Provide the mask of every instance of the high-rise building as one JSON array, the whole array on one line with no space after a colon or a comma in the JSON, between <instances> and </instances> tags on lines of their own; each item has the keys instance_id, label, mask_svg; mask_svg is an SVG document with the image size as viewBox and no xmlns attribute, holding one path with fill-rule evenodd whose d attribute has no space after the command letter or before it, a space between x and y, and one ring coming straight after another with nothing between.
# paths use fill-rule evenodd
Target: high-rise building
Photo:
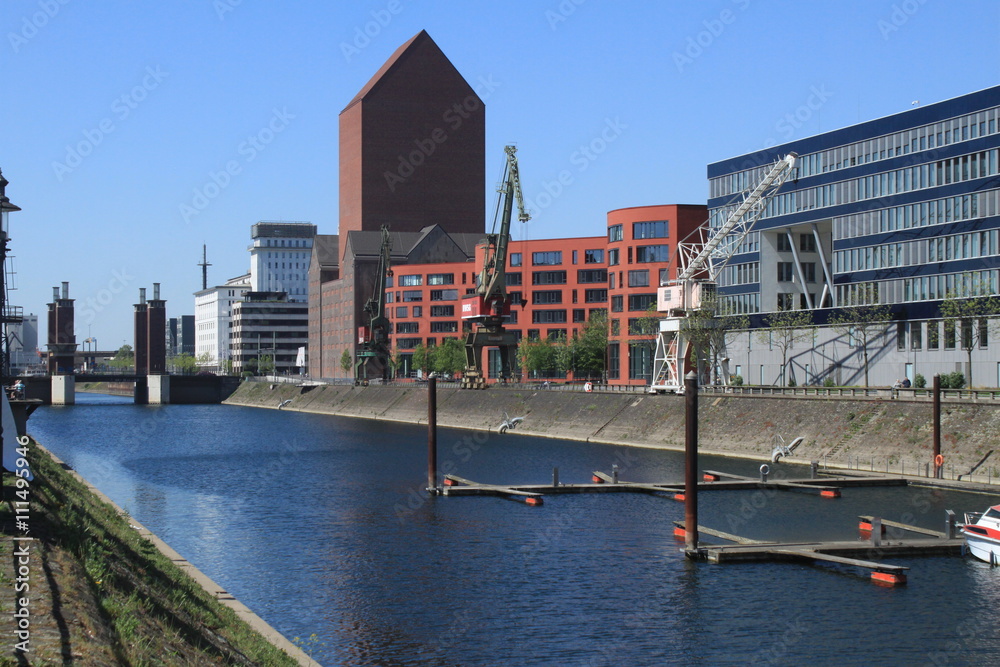
<instances>
[{"instance_id":1,"label":"high-rise building","mask_svg":"<svg viewBox=\"0 0 1000 667\"><path fill-rule=\"evenodd\" d=\"M279 222L261 221L251 226L250 263L250 280L251 290L257 292L285 292L291 302L308 302L308 271L312 245L317 232L316 225L304 222Z\"/></svg>"},{"instance_id":2,"label":"high-rise building","mask_svg":"<svg viewBox=\"0 0 1000 667\"><path fill-rule=\"evenodd\" d=\"M250 290L250 274L246 274L231 279L224 284L195 292L195 355L198 365L207 370L220 370L231 359L230 342L233 303L243 299L243 295Z\"/></svg>"},{"instance_id":3,"label":"high-rise building","mask_svg":"<svg viewBox=\"0 0 1000 667\"><path fill-rule=\"evenodd\" d=\"M342 239L351 231L378 231L382 225L389 225L393 232L416 232L435 223L450 233L481 233L484 228L485 176L485 107L478 95L424 30L398 48L340 114L339 233Z\"/></svg>"}]
</instances>

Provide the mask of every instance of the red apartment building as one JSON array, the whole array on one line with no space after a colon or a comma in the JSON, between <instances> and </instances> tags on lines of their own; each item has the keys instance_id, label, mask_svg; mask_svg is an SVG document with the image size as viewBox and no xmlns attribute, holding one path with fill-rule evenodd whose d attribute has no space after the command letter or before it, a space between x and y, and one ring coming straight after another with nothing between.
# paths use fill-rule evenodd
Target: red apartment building
<instances>
[{"instance_id":1,"label":"red apartment building","mask_svg":"<svg viewBox=\"0 0 1000 667\"><path fill-rule=\"evenodd\" d=\"M608 381L613 384L645 384L650 380L654 339L634 333L634 324L656 300L656 287L675 276L675 267L670 264L676 244L706 219L705 205L662 205L619 209L608 213L607 236L513 241L508 251L507 288L512 300L511 316L507 326L521 338L536 339L565 336L568 341L580 332L591 315L598 310L609 311ZM433 347L446 337L462 337L465 331L460 315L461 296L474 290L483 259L482 249L476 248L475 261L395 265L387 298L392 328L393 350L399 353L403 363L400 372L412 373L412 350L420 344ZM482 361L489 377L496 377L499 363L497 351L487 349L488 358Z\"/></svg>"}]
</instances>

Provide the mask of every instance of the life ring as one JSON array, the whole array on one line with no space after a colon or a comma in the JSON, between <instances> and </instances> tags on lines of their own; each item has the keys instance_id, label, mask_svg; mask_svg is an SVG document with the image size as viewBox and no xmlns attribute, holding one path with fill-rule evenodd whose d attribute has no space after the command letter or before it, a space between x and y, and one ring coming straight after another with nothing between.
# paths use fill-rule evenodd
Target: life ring
<instances>
[{"instance_id":1,"label":"life ring","mask_svg":"<svg viewBox=\"0 0 1000 667\"><path fill-rule=\"evenodd\" d=\"M937 467L941 467L943 465L944 459L943 455L939 454L935 456L934 462Z\"/></svg>"},{"instance_id":2,"label":"life ring","mask_svg":"<svg viewBox=\"0 0 1000 667\"><path fill-rule=\"evenodd\" d=\"M592 392L593 388L593 386L591 382L587 382L586 384L585 382L584 388L586 392Z\"/></svg>"}]
</instances>

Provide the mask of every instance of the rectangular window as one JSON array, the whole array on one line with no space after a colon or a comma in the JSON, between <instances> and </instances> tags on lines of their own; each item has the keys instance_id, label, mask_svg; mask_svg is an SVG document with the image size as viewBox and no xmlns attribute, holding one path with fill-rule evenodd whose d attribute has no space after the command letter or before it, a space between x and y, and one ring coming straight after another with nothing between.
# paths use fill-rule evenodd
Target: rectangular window
<instances>
[{"instance_id":1,"label":"rectangular window","mask_svg":"<svg viewBox=\"0 0 1000 667\"><path fill-rule=\"evenodd\" d=\"M619 336L621 332L620 331L620 320L618 319L611 320L610 333L611 336Z\"/></svg>"},{"instance_id":2,"label":"rectangular window","mask_svg":"<svg viewBox=\"0 0 1000 667\"><path fill-rule=\"evenodd\" d=\"M790 252L791 250L790 244L787 233L779 233L777 237L777 250L780 252Z\"/></svg>"},{"instance_id":3,"label":"rectangular window","mask_svg":"<svg viewBox=\"0 0 1000 667\"><path fill-rule=\"evenodd\" d=\"M420 275L399 275L399 281L398 285L401 287L416 286L421 286L423 277Z\"/></svg>"},{"instance_id":4,"label":"rectangular window","mask_svg":"<svg viewBox=\"0 0 1000 667\"><path fill-rule=\"evenodd\" d=\"M816 263L803 263L802 267L806 283L812 283L816 282Z\"/></svg>"},{"instance_id":5,"label":"rectangular window","mask_svg":"<svg viewBox=\"0 0 1000 667\"><path fill-rule=\"evenodd\" d=\"M396 307L395 312L395 316L398 318L408 318L408 307L404 306L400 307Z\"/></svg>"},{"instance_id":6,"label":"rectangular window","mask_svg":"<svg viewBox=\"0 0 1000 667\"><path fill-rule=\"evenodd\" d=\"M815 237L811 234L802 234L800 237L800 250L803 252L816 252L816 242Z\"/></svg>"},{"instance_id":7,"label":"rectangular window","mask_svg":"<svg viewBox=\"0 0 1000 667\"><path fill-rule=\"evenodd\" d=\"M512 305L519 305L523 303L523 299L522 292L518 291L509 292L509 297Z\"/></svg>"},{"instance_id":8,"label":"rectangular window","mask_svg":"<svg viewBox=\"0 0 1000 667\"><path fill-rule=\"evenodd\" d=\"M540 340L540 330L536 329L529 329L527 332L527 339L532 341L536 341Z\"/></svg>"},{"instance_id":9,"label":"rectangular window","mask_svg":"<svg viewBox=\"0 0 1000 667\"><path fill-rule=\"evenodd\" d=\"M445 290L430 290L430 301L458 301L458 289L447 289Z\"/></svg>"},{"instance_id":10,"label":"rectangular window","mask_svg":"<svg viewBox=\"0 0 1000 667\"><path fill-rule=\"evenodd\" d=\"M628 273L628 287L649 287L649 270L630 270Z\"/></svg>"},{"instance_id":11,"label":"rectangular window","mask_svg":"<svg viewBox=\"0 0 1000 667\"><path fill-rule=\"evenodd\" d=\"M604 263L604 250L601 249L584 250L584 264L593 264L595 263L600 264Z\"/></svg>"},{"instance_id":12,"label":"rectangular window","mask_svg":"<svg viewBox=\"0 0 1000 667\"><path fill-rule=\"evenodd\" d=\"M648 222L639 222L633 223L633 240L660 238L669 238L669 221L650 221Z\"/></svg>"},{"instance_id":13,"label":"rectangular window","mask_svg":"<svg viewBox=\"0 0 1000 667\"><path fill-rule=\"evenodd\" d=\"M532 273L532 285L566 284L567 280L567 271L537 271Z\"/></svg>"},{"instance_id":14,"label":"rectangular window","mask_svg":"<svg viewBox=\"0 0 1000 667\"><path fill-rule=\"evenodd\" d=\"M669 262L669 245L636 246L636 263L665 262Z\"/></svg>"},{"instance_id":15,"label":"rectangular window","mask_svg":"<svg viewBox=\"0 0 1000 667\"><path fill-rule=\"evenodd\" d=\"M578 251L573 249L572 254L572 264L576 265L578 262Z\"/></svg>"},{"instance_id":16,"label":"rectangular window","mask_svg":"<svg viewBox=\"0 0 1000 667\"><path fill-rule=\"evenodd\" d=\"M454 274L430 274L428 277L428 285L450 285L454 284Z\"/></svg>"},{"instance_id":17,"label":"rectangular window","mask_svg":"<svg viewBox=\"0 0 1000 667\"><path fill-rule=\"evenodd\" d=\"M944 349L955 349L956 345L956 341L955 320L946 320L943 322L944 328Z\"/></svg>"},{"instance_id":18,"label":"rectangular window","mask_svg":"<svg viewBox=\"0 0 1000 667\"><path fill-rule=\"evenodd\" d=\"M793 279L793 270L794 266L792 262L777 262L777 282L791 282Z\"/></svg>"},{"instance_id":19,"label":"rectangular window","mask_svg":"<svg viewBox=\"0 0 1000 667\"><path fill-rule=\"evenodd\" d=\"M585 299L585 303L607 303L608 291L605 289L588 289L584 291Z\"/></svg>"},{"instance_id":20,"label":"rectangular window","mask_svg":"<svg viewBox=\"0 0 1000 667\"><path fill-rule=\"evenodd\" d=\"M619 343L610 343L608 346L608 378L614 380L620 378L620 348ZM1000 370L998 370L998 375L1000 375ZM1000 364L998 364L998 368L1000 368Z\"/></svg>"},{"instance_id":21,"label":"rectangular window","mask_svg":"<svg viewBox=\"0 0 1000 667\"><path fill-rule=\"evenodd\" d=\"M398 322L396 325L396 334L412 334L419 333L419 322Z\"/></svg>"},{"instance_id":22,"label":"rectangular window","mask_svg":"<svg viewBox=\"0 0 1000 667\"><path fill-rule=\"evenodd\" d=\"M510 267L518 267L522 265L522 253L510 253L509 257L510 259Z\"/></svg>"},{"instance_id":23,"label":"rectangular window","mask_svg":"<svg viewBox=\"0 0 1000 667\"><path fill-rule=\"evenodd\" d=\"M620 252L618 248L608 249L608 265L613 266L620 264Z\"/></svg>"},{"instance_id":24,"label":"rectangular window","mask_svg":"<svg viewBox=\"0 0 1000 667\"><path fill-rule=\"evenodd\" d=\"M436 321L430 323L430 333L458 333L458 322L451 320L453 321Z\"/></svg>"},{"instance_id":25,"label":"rectangular window","mask_svg":"<svg viewBox=\"0 0 1000 667\"><path fill-rule=\"evenodd\" d=\"M422 301L422 291L418 290L408 290L402 292L402 301L407 302Z\"/></svg>"},{"instance_id":26,"label":"rectangular window","mask_svg":"<svg viewBox=\"0 0 1000 667\"><path fill-rule=\"evenodd\" d=\"M777 309L780 311L789 311L794 309L794 300L795 294L789 293L779 293L777 296Z\"/></svg>"},{"instance_id":27,"label":"rectangular window","mask_svg":"<svg viewBox=\"0 0 1000 667\"><path fill-rule=\"evenodd\" d=\"M623 225L619 224L617 225L613 225L608 228L608 238L609 242L617 242L623 240Z\"/></svg>"},{"instance_id":28,"label":"rectangular window","mask_svg":"<svg viewBox=\"0 0 1000 667\"><path fill-rule=\"evenodd\" d=\"M641 343L633 343L629 345L629 378L650 381L652 378L652 350L649 345Z\"/></svg>"},{"instance_id":29,"label":"rectangular window","mask_svg":"<svg viewBox=\"0 0 1000 667\"><path fill-rule=\"evenodd\" d=\"M606 269L582 269L578 271L577 282L582 284L595 283L605 283L608 279L608 273Z\"/></svg>"},{"instance_id":30,"label":"rectangular window","mask_svg":"<svg viewBox=\"0 0 1000 667\"><path fill-rule=\"evenodd\" d=\"M921 328L922 324L921 322L910 322L910 348L914 350L918 350L922 349L922 332Z\"/></svg>"},{"instance_id":31,"label":"rectangular window","mask_svg":"<svg viewBox=\"0 0 1000 667\"><path fill-rule=\"evenodd\" d=\"M929 321L927 324L927 346L929 350L937 350L940 346L940 322L936 321Z\"/></svg>"},{"instance_id":32,"label":"rectangular window","mask_svg":"<svg viewBox=\"0 0 1000 667\"><path fill-rule=\"evenodd\" d=\"M611 297L611 308L612 312L623 312L623 295L616 295Z\"/></svg>"},{"instance_id":33,"label":"rectangular window","mask_svg":"<svg viewBox=\"0 0 1000 667\"><path fill-rule=\"evenodd\" d=\"M567 314L566 310L536 310L532 312L532 323L566 323L567 319Z\"/></svg>"},{"instance_id":34,"label":"rectangular window","mask_svg":"<svg viewBox=\"0 0 1000 667\"><path fill-rule=\"evenodd\" d=\"M395 344L398 349L413 349L417 347L421 342L421 338L395 338Z\"/></svg>"},{"instance_id":35,"label":"rectangular window","mask_svg":"<svg viewBox=\"0 0 1000 667\"><path fill-rule=\"evenodd\" d=\"M506 272L505 275L505 281L508 286L518 286L522 285L522 272Z\"/></svg>"},{"instance_id":36,"label":"rectangular window","mask_svg":"<svg viewBox=\"0 0 1000 667\"><path fill-rule=\"evenodd\" d=\"M440 305L434 305L430 307L430 317L454 317L454 305L448 305L444 306Z\"/></svg>"},{"instance_id":37,"label":"rectangular window","mask_svg":"<svg viewBox=\"0 0 1000 667\"><path fill-rule=\"evenodd\" d=\"M573 309L573 323L582 323L586 322L586 309Z\"/></svg>"},{"instance_id":38,"label":"rectangular window","mask_svg":"<svg viewBox=\"0 0 1000 667\"><path fill-rule=\"evenodd\" d=\"M629 295L629 312L643 311L647 310L651 305L655 305L657 300L656 294L636 294L632 295Z\"/></svg>"},{"instance_id":39,"label":"rectangular window","mask_svg":"<svg viewBox=\"0 0 1000 667\"><path fill-rule=\"evenodd\" d=\"M532 304L558 304L562 303L562 290L549 290L547 291L532 291Z\"/></svg>"},{"instance_id":40,"label":"rectangular window","mask_svg":"<svg viewBox=\"0 0 1000 667\"><path fill-rule=\"evenodd\" d=\"M562 251L546 251L544 252L536 252L532 253L532 262L534 266L555 265L562 265Z\"/></svg>"},{"instance_id":41,"label":"rectangular window","mask_svg":"<svg viewBox=\"0 0 1000 667\"><path fill-rule=\"evenodd\" d=\"M416 318L418 318L422 317L422 307L420 306L413 306L412 309L412 316Z\"/></svg>"}]
</instances>

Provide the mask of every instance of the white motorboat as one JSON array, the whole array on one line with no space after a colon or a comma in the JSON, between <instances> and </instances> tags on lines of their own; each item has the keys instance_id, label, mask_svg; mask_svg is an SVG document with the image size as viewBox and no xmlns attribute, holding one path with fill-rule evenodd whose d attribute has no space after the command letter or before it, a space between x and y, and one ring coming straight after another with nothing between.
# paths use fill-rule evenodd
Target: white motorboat
<instances>
[{"instance_id":1,"label":"white motorboat","mask_svg":"<svg viewBox=\"0 0 1000 667\"><path fill-rule=\"evenodd\" d=\"M966 522L962 529L969 550L973 556L992 565L1000 564L1000 504L989 508L986 512L970 512L965 514Z\"/></svg>"}]
</instances>

